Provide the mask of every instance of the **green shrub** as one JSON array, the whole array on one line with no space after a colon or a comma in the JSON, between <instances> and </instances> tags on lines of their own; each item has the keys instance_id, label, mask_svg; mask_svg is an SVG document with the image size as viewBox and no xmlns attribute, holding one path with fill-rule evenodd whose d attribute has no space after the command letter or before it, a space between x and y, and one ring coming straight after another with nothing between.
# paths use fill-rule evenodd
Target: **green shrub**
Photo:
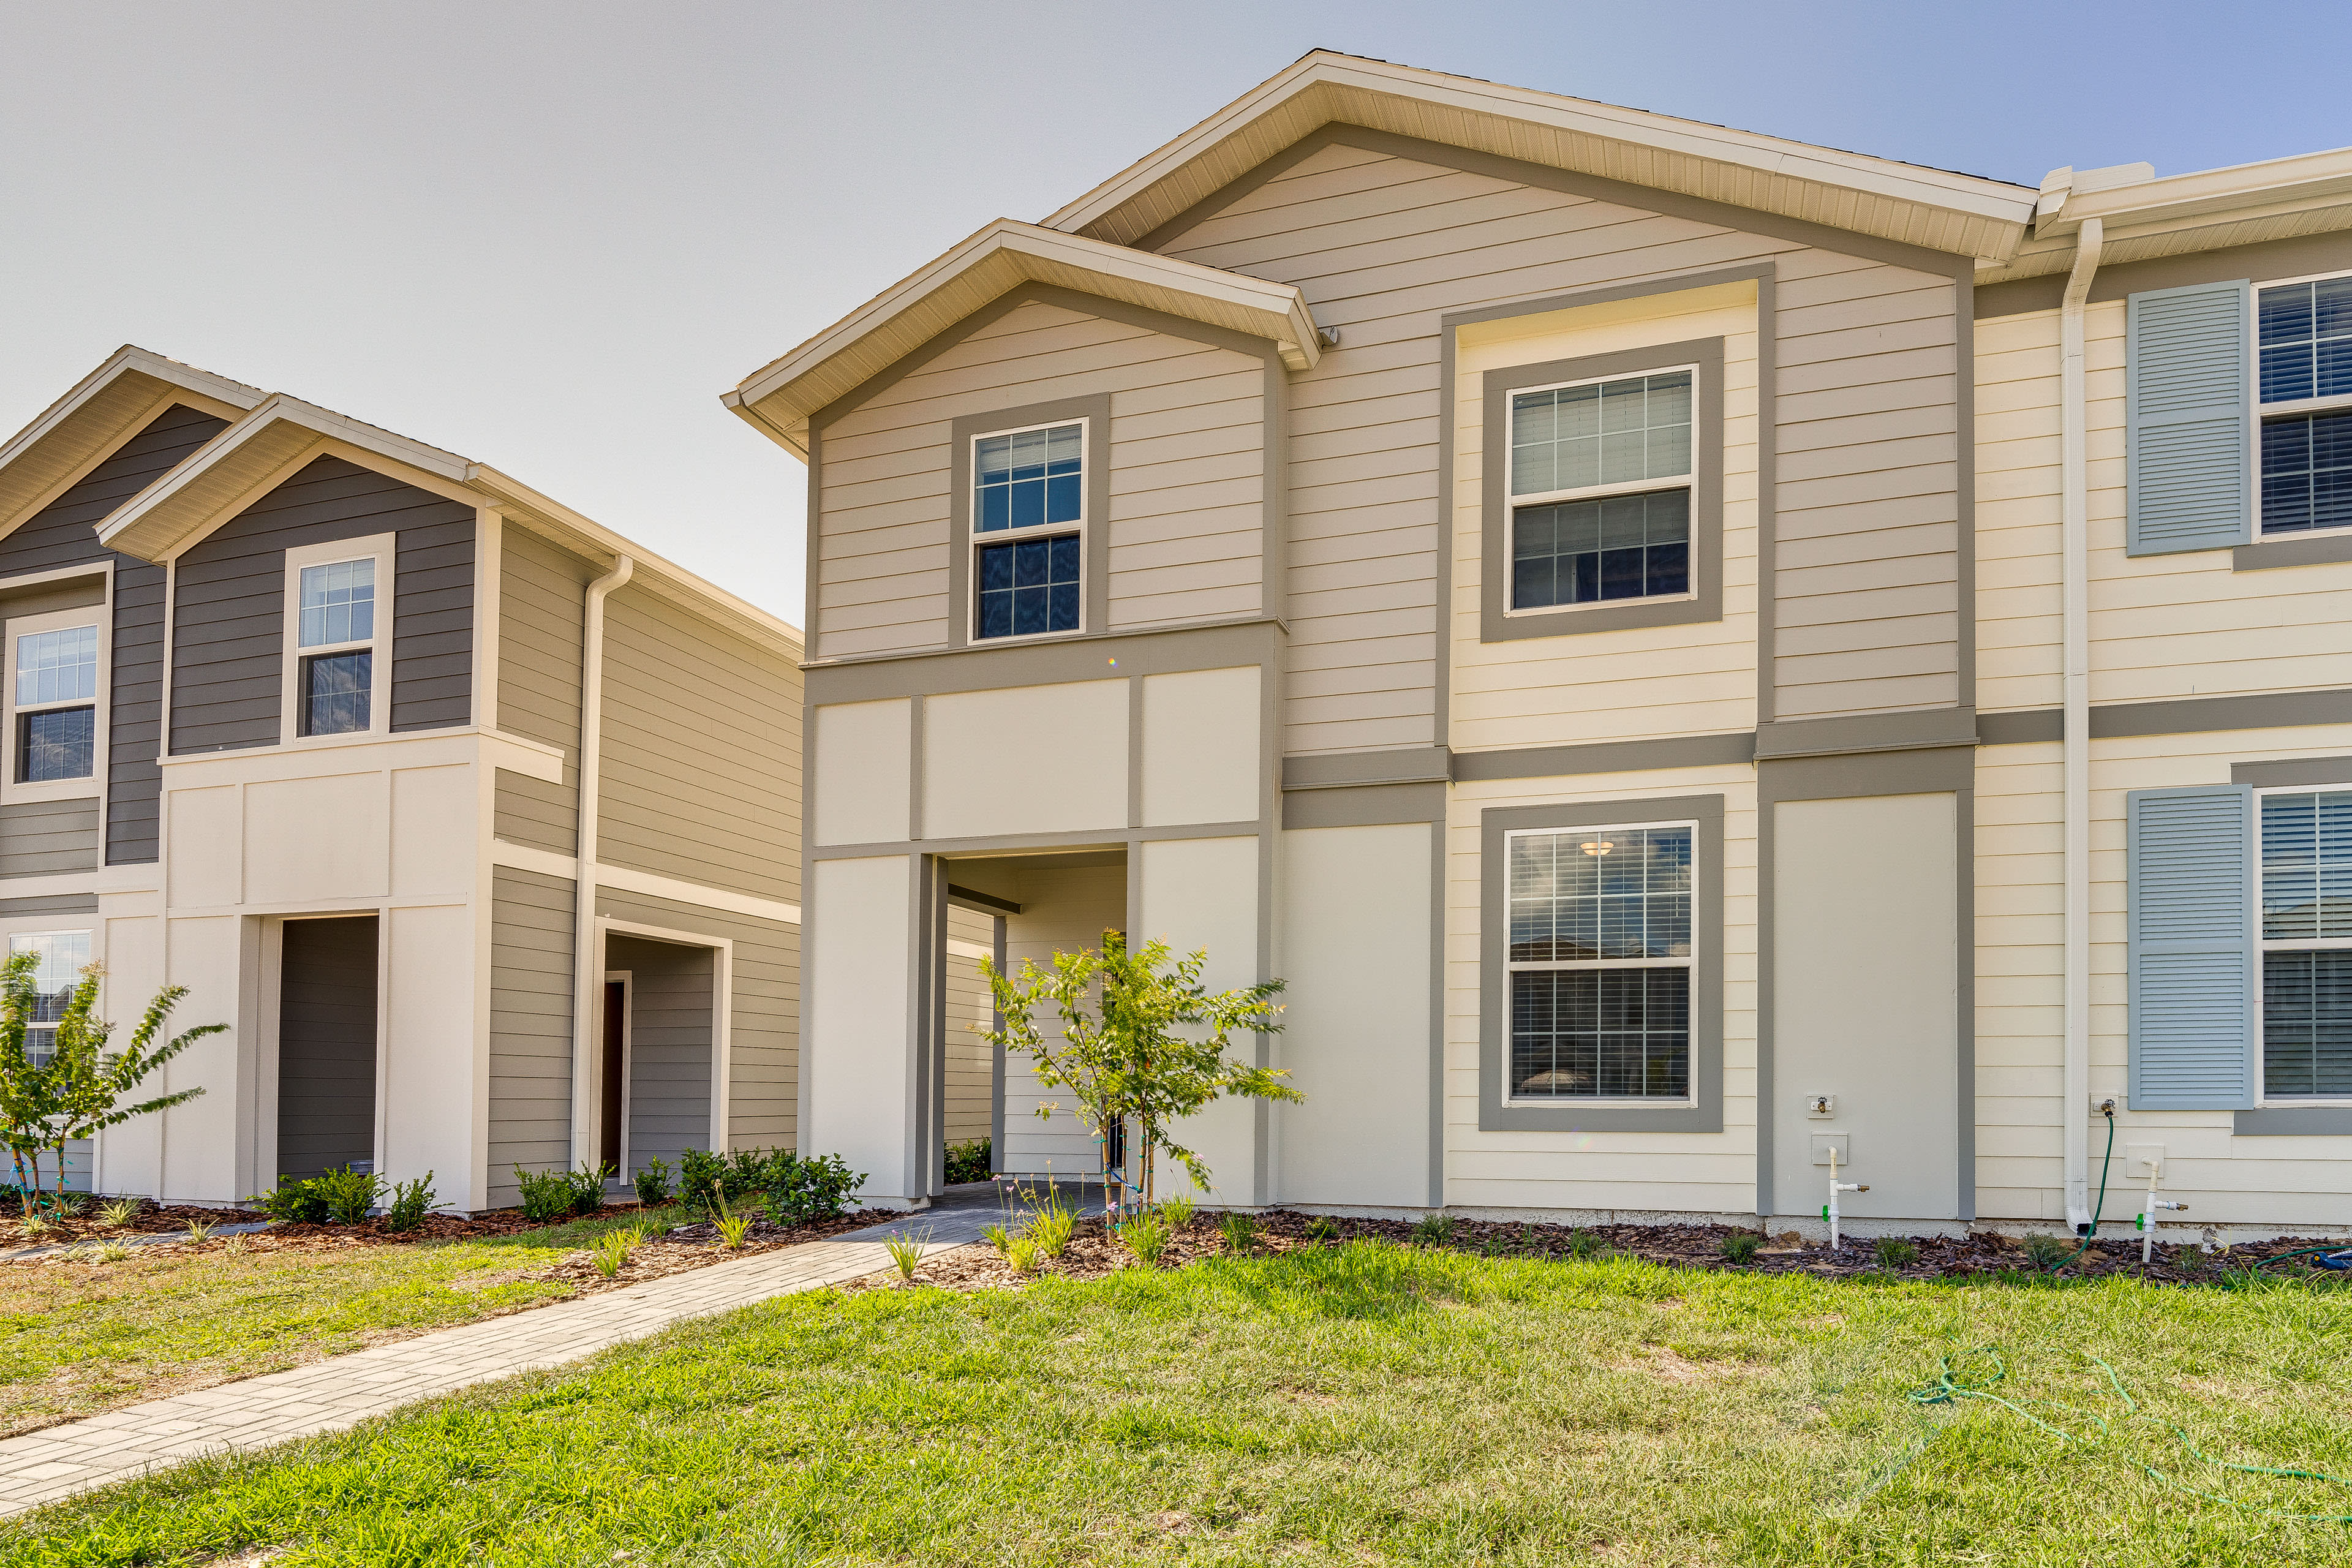
<instances>
[{"instance_id":1,"label":"green shrub","mask_svg":"<svg viewBox=\"0 0 2352 1568\"><path fill-rule=\"evenodd\" d=\"M1168 1223L1158 1215L1146 1212L1122 1222L1118 1227L1118 1237L1139 1261L1147 1266L1156 1266L1172 1236Z\"/></svg>"},{"instance_id":2,"label":"green shrub","mask_svg":"<svg viewBox=\"0 0 2352 1568\"><path fill-rule=\"evenodd\" d=\"M572 1213L573 1191L568 1173L562 1171L530 1173L517 1163L514 1169L520 1189L520 1205L527 1219L542 1224L557 1222L568 1217Z\"/></svg>"},{"instance_id":3,"label":"green shrub","mask_svg":"<svg viewBox=\"0 0 2352 1568\"><path fill-rule=\"evenodd\" d=\"M434 1172L428 1170L425 1177L394 1184L385 1206L383 1218L385 1228L394 1232L406 1232L415 1229L438 1199L433 1186Z\"/></svg>"},{"instance_id":4,"label":"green shrub","mask_svg":"<svg viewBox=\"0 0 2352 1568\"><path fill-rule=\"evenodd\" d=\"M1337 1239L1339 1234L1339 1229L1335 1220L1328 1216L1318 1216L1309 1221L1304 1232L1307 1239L1318 1242L1326 1242Z\"/></svg>"},{"instance_id":5,"label":"green shrub","mask_svg":"<svg viewBox=\"0 0 2352 1568\"><path fill-rule=\"evenodd\" d=\"M988 1137L946 1144L944 1180L949 1184L961 1184L987 1181L992 1177L992 1142Z\"/></svg>"},{"instance_id":6,"label":"green shrub","mask_svg":"<svg viewBox=\"0 0 2352 1568\"><path fill-rule=\"evenodd\" d=\"M1161 1200L1157 1205L1158 1212L1174 1230L1181 1231L1188 1226L1194 1212L1194 1200L1186 1196L1176 1196Z\"/></svg>"},{"instance_id":7,"label":"green shrub","mask_svg":"<svg viewBox=\"0 0 2352 1568\"><path fill-rule=\"evenodd\" d=\"M1455 1222L1454 1216L1442 1214L1428 1214L1414 1224L1411 1233L1412 1240L1418 1245L1434 1247L1444 1246L1452 1239Z\"/></svg>"},{"instance_id":8,"label":"green shrub","mask_svg":"<svg viewBox=\"0 0 2352 1568\"><path fill-rule=\"evenodd\" d=\"M331 1169L312 1180L332 1223L346 1225L361 1225L368 1219L383 1190L382 1178L347 1166Z\"/></svg>"},{"instance_id":9,"label":"green shrub","mask_svg":"<svg viewBox=\"0 0 2352 1568\"><path fill-rule=\"evenodd\" d=\"M1744 1267L1752 1262L1760 1249L1762 1237L1754 1232L1737 1231L1720 1239L1719 1247L1722 1256L1733 1265Z\"/></svg>"},{"instance_id":10,"label":"green shrub","mask_svg":"<svg viewBox=\"0 0 2352 1568\"><path fill-rule=\"evenodd\" d=\"M1579 1228L1571 1231L1564 1247L1571 1258L1591 1259L1604 1254L1608 1249L1601 1238L1588 1230Z\"/></svg>"},{"instance_id":11,"label":"green shrub","mask_svg":"<svg viewBox=\"0 0 2352 1568\"><path fill-rule=\"evenodd\" d=\"M1234 1255L1255 1251L1258 1239L1257 1226L1253 1216L1244 1213L1228 1212L1219 1220L1219 1227L1227 1250Z\"/></svg>"},{"instance_id":12,"label":"green shrub","mask_svg":"<svg viewBox=\"0 0 2352 1568\"><path fill-rule=\"evenodd\" d=\"M704 1150L688 1149L681 1152L678 1196L686 1207L698 1212L709 1209L724 1191L727 1163L723 1157Z\"/></svg>"},{"instance_id":13,"label":"green shrub","mask_svg":"<svg viewBox=\"0 0 2352 1568\"><path fill-rule=\"evenodd\" d=\"M593 1165L583 1162L577 1170L563 1173L562 1177L569 1192L569 1213L575 1215L591 1215L600 1212L604 1206L606 1184L614 1173L614 1167L608 1163Z\"/></svg>"},{"instance_id":14,"label":"green shrub","mask_svg":"<svg viewBox=\"0 0 2352 1568\"><path fill-rule=\"evenodd\" d=\"M672 1173L667 1162L657 1157L646 1163L633 1177L633 1184L641 1205L652 1208L667 1203L672 1195Z\"/></svg>"},{"instance_id":15,"label":"green shrub","mask_svg":"<svg viewBox=\"0 0 2352 1568\"><path fill-rule=\"evenodd\" d=\"M1915 1262L1920 1254L1917 1245L1908 1239L1892 1237L1883 1237L1876 1239L1874 1245L1874 1258L1881 1268L1890 1270L1905 1268Z\"/></svg>"},{"instance_id":16,"label":"green shrub","mask_svg":"<svg viewBox=\"0 0 2352 1568\"><path fill-rule=\"evenodd\" d=\"M2028 1259L2035 1268L2046 1273L2055 1270L2073 1258L2078 1252L2081 1244L2065 1237L2036 1233L2026 1237L2023 1246Z\"/></svg>"},{"instance_id":17,"label":"green shrub","mask_svg":"<svg viewBox=\"0 0 2352 1568\"><path fill-rule=\"evenodd\" d=\"M276 1189L268 1193L250 1195L246 1200L246 1207L260 1211L279 1224L322 1224L328 1222L329 1213L323 1194L318 1191L312 1182L282 1175Z\"/></svg>"},{"instance_id":18,"label":"green shrub","mask_svg":"<svg viewBox=\"0 0 2352 1568\"><path fill-rule=\"evenodd\" d=\"M782 1158L792 1161L780 1184L769 1189L774 1208L783 1224L797 1225L836 1217L845 1212L847 1201L867 1178L866 1173L854 1172L837 1153L795 1160L787 1152Z\"/></svg>"}]
</instances>

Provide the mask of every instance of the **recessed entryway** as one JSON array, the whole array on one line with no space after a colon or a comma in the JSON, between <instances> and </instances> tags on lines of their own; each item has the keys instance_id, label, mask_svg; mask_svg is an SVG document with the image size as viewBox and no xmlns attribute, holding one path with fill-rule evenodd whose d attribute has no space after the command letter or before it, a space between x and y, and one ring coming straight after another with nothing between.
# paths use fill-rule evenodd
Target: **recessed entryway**
<instances>
[{"instance_id":1,"label":"recessed entryway","mask_svg":"<svg viewBox=\"0 0 2352 1568\"><path fill-rule=\"evenodd\" d=\"M376 1123L378 990L378 918L372 916L288 920L283 922L278 979L277 1167L279 1175L304 1179L341 1166L373 1169Z\"/></svg>"}]
</instances>

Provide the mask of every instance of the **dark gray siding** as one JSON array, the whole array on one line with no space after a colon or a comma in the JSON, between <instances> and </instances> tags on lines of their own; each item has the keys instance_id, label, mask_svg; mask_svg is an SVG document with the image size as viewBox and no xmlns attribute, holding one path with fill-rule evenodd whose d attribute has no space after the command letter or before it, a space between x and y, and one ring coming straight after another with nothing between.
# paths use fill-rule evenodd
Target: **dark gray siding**
<instances>
[{"instance_id":1,"label":"dark gray siding","mask_svg":"<svg viewBox=\"0 0 2352 1568\"><path fill-rule=\"evenodd\" d=\"M98 524L224 428L227 422L180 405L169 408L57 500L0 542L0 577L112 559L116 573L105 861L110 864L154 861L158 854L157 817L164 569L104 550L95 536Z\"/></svg>"},{"instance_id":2,"label":"dark gray siding","mask_svg":"<svg viewBox=\"0 0 2352 1568\"><path fill-rule=\"evenodd\" d=\"M631 1177L656 1157L678 1169L682 1150L708 1148L714 1059L713 1023L714 950L614 934L607 937L605 969L630 973L628 1153Z\"/></svg>"},{"instance_id":3,"label":"dark gray siding","mask_svg":"<svg viewBox=\"0 0 2352 1568\"><path fill-rule=\"evenodd\" d=\"M0 805L0 877L33 876L93 870L100 865L100 801L94 796L87 798L16 803Z\"/></svg>"},{"instance_id":4,"label":"dark gray siding","mask_svg":"<svg viewBox=\"0 0 2352 1568\"><path fill-rule=\"evenodd\" d=\"M512 1168L561 1169L571 1163L572 980L574 900L572 880L502 866L493 868L491 1045L488 1120L489 1203L496 1208L520 1201Z\"/></svg>"},{"instance_id":5,"label":"dark gray siding","mask_svg":"<svg viewBox=\"0 0 2352 1568\"><path fill-rule=\"evenodd\" d=\"M335 1167L373 1161L375 1118L378 918L369 917L288 921L283 927L278 1039L278 1168L279 1174L306 1179Z\"/></svg>"},{"instance_id":6,"label":"dark gray siding","mask_svg":"<svg viewBox=\"0 0 2352 1568\"><path fill-rule=\"evenodd\" d=\"M470 718L473 510L333 457L321 457L185 552L179 561L174 622L171 749L175 755L274 744L279 733L285 551L291 548L385 532L397 533L391 714L394 729L411 730L462 724Z\"/></svg>"}]
</instances>

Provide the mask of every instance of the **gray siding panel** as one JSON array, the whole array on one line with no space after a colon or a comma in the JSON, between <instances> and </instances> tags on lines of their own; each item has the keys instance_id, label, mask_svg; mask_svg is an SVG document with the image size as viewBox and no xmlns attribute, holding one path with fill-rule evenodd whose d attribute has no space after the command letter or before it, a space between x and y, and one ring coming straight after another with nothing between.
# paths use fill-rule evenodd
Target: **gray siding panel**
<instances>
[{"instance_id":1,"label":"gray siding panel","mask_svg":"<svg viewBox=\"0 0 2352 1568\"><path fill-rule=\"evenodd\" d=\"M92 798L0 804L0 877L45 875L93 870L100 864L100 800Z\"/></svg>"},{"instance_id":2,"label":"gray siding panel","mask_svg":"<svg viewBox=\"0 0 2352 1568\"><path fill-rule=\"evenodd\" d=\"M574 908L574 882L508 867L493 868L491 1042L488 1144L488 1201L494 1207L513 1205L520 1197L511 1172L517 1163L530 1169L563 1168L571 1163L572 967Z\"/></svg>"},{"instance_id":3,"label":"gray siding panel","mask_svg":"<svg viewBox=\"0 0 2352 1568\"><path fill-rule=\"evenodd\" d=\"M576 849L583 594L595 574L586 563L518 524L507 523L501 547L497 713L499 729L563 750L562 782L551 784L502 770L497 774L494 834L513 842L570 856Z\"/></svg>"},{"instance_id":4,"label":"gray siding panel","mask_svg":"<svg viewBox=\"0 0 2352 1568\"><path fill-rule=\"evenodd\" d=\"M470 713L472 509L332 457L321 457L188 551L179 561L174 620L171 749L180 754L275 744L279 733L285 551L291 548L391 531L398 534L393 635L392 726L399 730L465 723ZM455 568L463 562L462 612L451 608ZM413 574L424 603L413 613L403 600Z\"/></svg>"},{"instance_id":5,"label":"gray siding panel","mask_svg":"<svg viewBox=\"0 0 2352 1568\"><path fill-rule=\"evenodd\" d=\"M629 972L628 1173L632 1174L657 1157L677 1170L682 1150L708 1148L713 1072L713 1015L714 950L617 935L608 938L605 968Z\"/></svg>"},{"instance_id":6,"label":"gray siding panel","mask_svg":"<svg viewBox=\"0 0 2352 1568\"><path fill-rule=\"evenodd\" d=\"M164 570L105 550L96 540L99 523L227 426L226 421L180 405L166 410L58 499L0 542L0 577L111 559L115 565L106 859L110 864L153 862L157 858Z\"/></svg>"},{"instance_id":7,"label":"gray siding panel","mask_svg":"<svg viewBox=\"0 0 2352 1568\"><path fill-rule=\"evenodd\" d=\"M730 1005L730 1147L797 1147L796 1082L799 1034L801 937L800 927L607 888L598 889L598 914L640 924L731 940L733 946Z\"/></svg>"}]
</instances>

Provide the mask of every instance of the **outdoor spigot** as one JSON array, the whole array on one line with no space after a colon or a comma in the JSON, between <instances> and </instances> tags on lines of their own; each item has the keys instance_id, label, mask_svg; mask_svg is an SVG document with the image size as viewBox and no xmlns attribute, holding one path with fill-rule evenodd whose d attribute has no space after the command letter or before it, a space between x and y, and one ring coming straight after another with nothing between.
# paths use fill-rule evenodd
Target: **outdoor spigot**
<instances>
[{"instance_id":1,"label":"outdoor spigot","mask_svg":"<svg viewBox=\"0 0 2352 1568\"><path fill-rule=\"evenodd\" d=\"M2157 1210L2184 1211L2189 1206L2185 1203L2160 1199L2157 1195L2158 1184L2160 1174L2160 1161L2150 1160L2148 1187L2143 1209L2136 1222L2142 1235L2142 1262L2144 1267L2152 1260L2152 1246L2157 1225Z\"/></svg>"},{"instance_id":2,"label":"outdoor spigot","mask_svg":"<svg viewBox=\"0 0 2352 1568\"><path fill-rule=\"evenodd\" d=\"M1870 1189L1867 1184L1841 1183L1836 1179L1838 1161L1837 1147L1833 1142L1827 1144L1830 1169L1829 1201L1823 1207L1822 1215L1830 1228L1830 1244L1833 1251L1841 1247L1839 1193L1844 1192L1865 1192Z\"/></svg>"}]
</instances>

